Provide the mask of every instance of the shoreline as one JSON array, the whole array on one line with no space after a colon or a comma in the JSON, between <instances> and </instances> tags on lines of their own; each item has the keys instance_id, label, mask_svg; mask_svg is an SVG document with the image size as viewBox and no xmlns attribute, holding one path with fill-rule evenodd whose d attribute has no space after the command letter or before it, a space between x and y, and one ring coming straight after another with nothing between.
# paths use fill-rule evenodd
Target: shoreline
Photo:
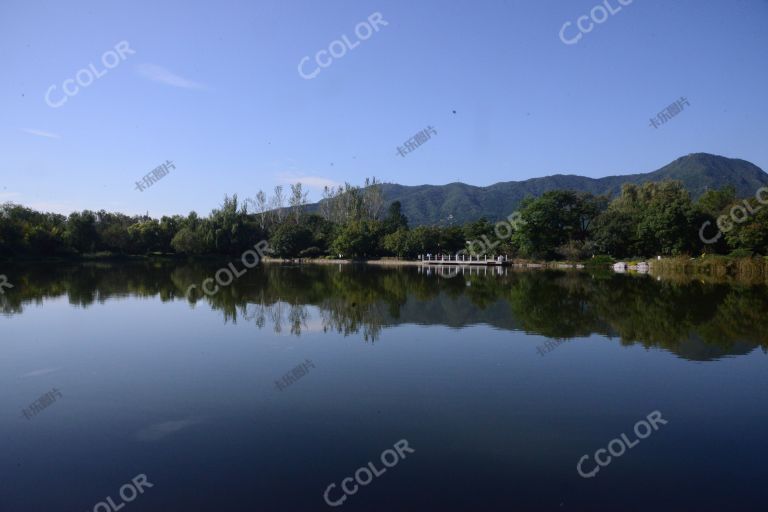
<instances>
[{"instance_id":1,"label":"shoreline","mask_svg":"<svg viewBox=\"0 0 768 512\"><path fill-rule=\"evenodd\" d=\"M751 273L763 271L768 275L768 257L754 257L711 255L704 255L699 257L681 256L671 256L660 258L650 258L643 260L610 260L602 256L596 261L556 261L513 259L501 268L521 268L572 269L585 270L604 269L611 270L614 264L621 262L627 264L629 273L640 262L646 262L652 271L698 273L716 270L720 273L749 270ZM230 261L234 256L212 254L208 255L153 254L135 255L97 253L95 254L27 258L0 258L0 263L9 264L47 263L119 262L160 260L173 261ZM445 267L500 268L496 265L452 265L426 264L420 260L399 259L394 257L365 260L314 258L287 258L263 257L260 262L271 264L354 265L365 265L399 267Z\"/></svg>"},{"instance_id":2,"label":"shoreline","mask_svg":"<svg viewBox=\"0 0 768 512\"><path fill-rule=\"evenodd\" d=\"M667 280L676 278L695 279L705 282L714 282L737 281L753 284L768 284L768 257L737 257L705 255L697 258L684 256L642 259L649 267L648 271L636 271L638 261L624 260L627 265L627 270L620 272L613 269L614 262L601 261L592 263L588 261L580 262L517 260L503 267L479 265L453 265L425 264L419 260L380 259L372 260L329 259L317 258L286 260L275 258L266 258L262 261L267 264L328 265L369 265L379 267L421 267L437 269L442 268L503 268L515 271L540 270L549 270L603 272L607 274L628 275L647 275Z\"/></svg>"},{"instance_id":3,"label":"shoreline","mask_svg":"<svg viewBox=\"0 0 768 512\"><path fill-rule=\"evenodd\" d=\"M313 258L282 259L278 258L264 258L262 261L269 264L315 264L319 265L342 264L372 265L375 266L422 266L430 268L449 267L454 268L468 267L475 268L525 268L576 269L581 270L585 269L604 268L609 269L611 265L602 263L595 265L590 265L583 263L575 263L556 261L549 262L532 260L530 261L519 260L500 267L496 265L452 265L426 264L420 260L383 259L365 260L335 259Z\"/></svg>"}]
</instances>

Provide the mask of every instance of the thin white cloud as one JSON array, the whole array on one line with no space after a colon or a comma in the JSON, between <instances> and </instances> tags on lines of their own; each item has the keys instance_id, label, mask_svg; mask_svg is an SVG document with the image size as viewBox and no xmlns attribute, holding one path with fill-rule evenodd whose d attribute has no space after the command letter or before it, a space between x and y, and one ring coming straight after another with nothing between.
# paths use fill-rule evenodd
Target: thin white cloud
<instances>
[{"instance_id":1,"label":"thin white cloud","mask_svg":"<svg viewBox=\"0 0 768 512\"><path fill-rule=\"evenodd\" d=\"M57 134L40 130L25 128L22 131L29 134L44 137L59 139L61 136Z\"/></svg>"},{"instance_id":2,"label":"thin white cloud","mask_svg":"<svg viewBox=\"0 0 768 512\"><path fill-rule=\"evenodd\" d=\"M171 86L192 89L206 89L205 85L182 77L161 66L152 64L139 64L136 68L139 73L147 79L165 84Z\"/></svg>"},{"instance_id":3,"label":"thin white cloud","mask_svg":"<svg viewBox=\"0 0 768 512\"><path fill-rule=\"evenodd\" d=\"M44 368L46 369L41 369L32 371L24 374L19 377L23 378L41 376L49 374L54 372L58 370L58 368Z\"/></svg>"},{"instance_id":4,"label":"thin white cloud","mask_svg":"<svg viewBox=\"0 0 768 512\"><path fill-rule=\"evenodd\" d=\"M298 182L307 187L321 190L326 186L332 188L342 184L326 177L307 175L300 175L293 173L283 173L278 176L278 182L286 184L293 184Z\"/></svg>"}]
</instances>

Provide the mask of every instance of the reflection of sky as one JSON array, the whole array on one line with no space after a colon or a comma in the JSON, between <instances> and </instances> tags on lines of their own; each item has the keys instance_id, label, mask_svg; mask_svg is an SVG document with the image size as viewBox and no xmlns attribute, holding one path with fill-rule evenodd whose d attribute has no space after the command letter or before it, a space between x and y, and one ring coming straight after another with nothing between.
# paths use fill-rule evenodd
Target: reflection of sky
<instances>
[{"instance_id":1,"label":"reflection of sky","mask_svg":"<svg viewBox=\"0 0 768 512\"><path fill-rule=\"evenodd\" d=\"M238 510L256 498L265 510L320 510L321 491L405 437L417 452L351 502L349 510L375 510L374 503L394 509L451 510L482 495L483 499L546 506L551 499L574 504L631 503L649 508L655 496L637 493L637 481L651 486L670 503L705 509L708 502L740 497L746 504L758 501L768 442L762 434L768 426L766 355L760 352L706 363L685 361L664 350L625 346L598 335L574 339L541 357L535 350L549 338L480 325L458 328L404 324L387 327L377 343L364 343L361 333L346 336L318 331L319 311L310 306L307 328L300 337L273 333L272 328L254 329L253 322L223 323L221 313L200 302L194 309L185 302L127 298L81 308L56 300L26 307L23 314L0 318L0 436L6 443L0 471L5 476L4 505L10 510L85 509L135 475L144 472L155 485L140 510L183 509ZM599 484L582 482L574 471L580 455L593 452L658 408L671 423L600 474ZM54 386L65 396L29 421L18 418L20 409ZM273 382L307 359L317 367L281 392ZM49 367L58 371L22 379L18 376ZM43 493L34 493L40 479L52 474ZM732 469L725 473L710 471L713 462ZM679 474L698 485L681 485ZM446 481L462 482L461 486L445 486Z\"/></svg>"},{"instance_id":2,"label":"reflection of sky","mask_svg":"<svg viewBox=\"0 0 768 512\"><path fill-rule=\"evenodd\" d=\"M159 441L180 431L201 422L197 419L189 418L184 420L167 421L154 424L140 430L136 434L136 438L141 441L152 442Z\"/></svg>"},{"instance_id":3,"label":"reflection of sky","mask_svg":"<svg viewBox=\"0 0 768 512\"><path fill-rule=\"evenodd\" d=\"M303 334L316 333L337 330L339 322L334 320L333 315L326 309L316 306L299 304L299 305L278 301L272 304L248 304L242 319L255 325L259 328L270 328L275 334L297 336ZM361 325L360 329L366 329L368 325ZM366 308L369 313L371 308Z\"/></svg>"}]
</instances>

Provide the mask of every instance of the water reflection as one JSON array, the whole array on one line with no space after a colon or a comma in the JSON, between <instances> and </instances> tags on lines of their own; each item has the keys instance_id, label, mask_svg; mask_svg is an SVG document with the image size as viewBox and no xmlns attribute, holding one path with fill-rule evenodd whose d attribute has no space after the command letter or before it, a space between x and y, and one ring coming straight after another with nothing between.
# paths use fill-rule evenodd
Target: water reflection
<instances>
[{"instance_id":1,"label":"water reflection","mask_svg":"<svg viewBox=\"0 0 768 512\"><path fill-rule=\"evenodd\" d=\"M647 277L565 271L473 271L445 280L433 271L410 267L397 269L360 266L308 266L266 265L250 272L210 297L196 290L189 296L184 295L190 284L199 283L220 268L220 262L167 262L153 262L26 265L3 269L17 285L0 296L0 307L5 315L22 314L26 305L65 295L70 304L86 308L95 303L127 297L158 297L163 301L188 301L193 308L205 303L221 313L225 322L250 321L258 328L299 336L311 326L320 326L322 331L361 336L364 341L379 341L388 326L406 323L460 327L483 323L504 330L520 330L557 339L568 339L598 333L627 345L639 343L646 347L660 347L691 360L714 360L724 356L745 354L758 347L768 352L768 294L765 287L676 280L658 280Z\"/></svg>"}]
</instances>

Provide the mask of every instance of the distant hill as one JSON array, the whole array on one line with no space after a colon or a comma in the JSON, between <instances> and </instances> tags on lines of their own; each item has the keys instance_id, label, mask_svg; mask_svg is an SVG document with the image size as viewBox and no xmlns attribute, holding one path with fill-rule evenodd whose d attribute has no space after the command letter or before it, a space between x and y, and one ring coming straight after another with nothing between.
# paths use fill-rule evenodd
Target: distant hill
<instances>
[{"instance_id":1,"label":"distant hill","mask_svg":"<svg viewBox=\"0 0 768 512\"><path fill-rule=\"evenodd\" d=\"M459 224L477 219L483 216L494 221L506 217L516 210L521 200L527 196L537 197L550 190L563 189L600 194L617 195L623 184L632 183L639 184L650 181L677 180L682 182L693 198L697 198L707 190L733 185L740 197L753 196L759 187L768 186L768 175L761 169L748 161L701 153L682 157L655 171L647 173L605 177L596 179L575 175L555 175L521 181L500 182L486 187L481 187L458 183L434 185L407 186L395 184L382 184L386 204L400 200L411 225ZM318 207L315 203L307 209L314 210Z\"/></svg>"}]
</instances>

